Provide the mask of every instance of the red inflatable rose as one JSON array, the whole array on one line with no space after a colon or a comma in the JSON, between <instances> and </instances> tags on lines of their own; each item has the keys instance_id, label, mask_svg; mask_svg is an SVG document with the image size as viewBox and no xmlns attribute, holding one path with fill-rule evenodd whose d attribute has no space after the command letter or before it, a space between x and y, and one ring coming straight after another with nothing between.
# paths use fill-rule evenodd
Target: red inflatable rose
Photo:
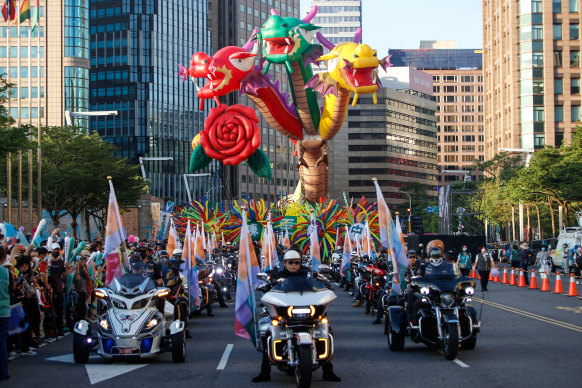
<instances>
[{"instance_id":1,"label":"red inflatable rose","mask_svg":"<svg viewBox=\"0 0 582 388\"><path fill-rule=\"evenodd\" d=\"M223 104L219 107L213 108L205 121L204 130L200 132L200 144L208 157L222 161L226 165L237 165L248 158L256 151L260 144L260 130L258 126L259 119L253 109L245 106L239 105L228 106Z\"/></svg>"}]
</instances>

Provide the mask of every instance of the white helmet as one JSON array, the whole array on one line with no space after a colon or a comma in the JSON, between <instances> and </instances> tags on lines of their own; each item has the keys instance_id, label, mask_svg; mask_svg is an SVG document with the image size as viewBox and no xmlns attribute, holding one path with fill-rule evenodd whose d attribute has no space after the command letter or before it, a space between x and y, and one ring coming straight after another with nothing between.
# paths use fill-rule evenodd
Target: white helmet
<instances>
[{"instance_id":1,"label":"white helmet","mask_svg":"<svg viewBox=\"0 0 582 388\"><path fill-rule=\"evenodd\" d=\"M443 260L441 259L443 258L435 258L431 257L430 260L430 264L436 267L441 265Z\"/></svg>"},{"instance_id":2,"label":"white helmet","mask_svg":"<svg viewBox=\"0 0 582 388\"><path fill-rule=\"evenodd\" d=\"M302 259L302 258L301 254L297 251L293 249L289 249L284 255L284 260L298 259Z\"/></svg>"},{"instance_id":3,"label":"white helmet","mask_svg":"<svg viewBox=\"0 0 582 388\"><path fill-rule=\"evenodd\" d=\"M177 249L174 249L172 254L175 255L179 255L177 254L181 255L183 252L183 250L179 248L175 248Z\"/></svg>"}]
</instances>

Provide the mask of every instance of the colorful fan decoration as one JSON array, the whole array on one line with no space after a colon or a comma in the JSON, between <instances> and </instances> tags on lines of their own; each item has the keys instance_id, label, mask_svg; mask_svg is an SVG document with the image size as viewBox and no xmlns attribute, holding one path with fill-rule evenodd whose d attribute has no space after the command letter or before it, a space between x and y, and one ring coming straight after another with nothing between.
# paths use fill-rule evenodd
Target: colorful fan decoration
<instances>
[{"instance_id":1,"label":"colorful fan decoration","mask_svg":"<svg viewBox=\"0 0 582 388\"><path fill-rule=\"evenodd\" d=\"M263 199L256 201L247 197L239 201L235 201L231 209L228 213L228 219L225 224L223 231L226 239L232 242L238 242L240 238L240 231L242 224L242 216L243 208L247 213L247 221L252 239L257 242L261 237L263 228L267 225L269 214L273 225L277 223L284 217L276 212L274 205L267 205Z\"/></svg>"},{"instance_id":2,"label":"colorful fan decoration","mask_svg":"<svg viewBox=\"0 0 582 388\"><path fill-rule=\"evenodd\" d=\"M302 207L302 212L298 215L296 228L291 238L291 242L298 245L304 253L308 250L310 241L308 228L311 222L311 213L315 213L315 219L318 229L318 236L320 243L320 248L322 263L329 263L329 259L335 246L337 230L338 226L346 223L347 209L341 208L338 202L334 200L328 202L324 197L312 206L306 201Z\"/></svg>"},{"instance_id":3,"label":"colorful fan decoration","mask_svg":"<svg viewBox=\"0 0 582 388\"><path fill-rule=\"evenodd\" d=\"M213 207L209 206L209 200L202 203L198 201L192 201L185 207L174 207L172 214L172 218L176 227L176 229L181 240L183 240L186 229L187 221L190 220L191 225L198 224L203 224L205 232L212 234L214 231L218 236L223 231L228 219L227 214L223 212L218 204Z\"/></svg>"}]
</instances>

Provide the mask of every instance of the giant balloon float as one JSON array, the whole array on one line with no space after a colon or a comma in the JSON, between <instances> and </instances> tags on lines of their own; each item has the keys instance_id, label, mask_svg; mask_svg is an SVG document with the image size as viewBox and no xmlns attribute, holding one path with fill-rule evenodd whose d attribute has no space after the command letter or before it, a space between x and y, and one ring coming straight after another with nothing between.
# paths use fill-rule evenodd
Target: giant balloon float
<instances>
[{"instance_id":1,"label":"giant balloon float","mask_svg":"<svg viewBox=\"0 0 582 388\"><path fill-rule=\"evenodd\" d=\"M360 43L361 29L356 34L352 42L343 42L335 46L315 30L320 28L310 23L318 12L315 5L305 18L281 17L275 10L271 10L271 15L259 31L254 31L249 41L242 47L228 46L219 50L211 57L199 51L193 55L189 69L181 66L179 74L183 79L207 78L207 83L197 92L202 110L206 99L213 100L218 106L212 109L205 122L204 129L193 141L193 151L190 164L190 173L202 168L215 159L225 164L236 165L246 160L250 168L259 176L271 179L271 170L268 158L260 148L260 131L258 127L258 118L253 109L239 105L227 106L220 103L219 97L235 91L248 96L265 119L273 128L296 144L302 196L308 202L315 203L328 194L328 143L339 131L346 116L351 94L355 94L352 105L356 105L359 95L372 93L375 104L377 91L381 86L377 73L377 66L390 67L389 56L378 60L376 52L370 46ZM272 64L284 66L288 74L292 98L280 91L278 81L272 82L267 72ZM313 75L311 64L326 64L327 72ZM319 92L324 99L323 109L320 109L315 92ZM331 51L324 55L322 45ZM311 44L315 36L320 44Z\"/></svg>"}]
</instances>

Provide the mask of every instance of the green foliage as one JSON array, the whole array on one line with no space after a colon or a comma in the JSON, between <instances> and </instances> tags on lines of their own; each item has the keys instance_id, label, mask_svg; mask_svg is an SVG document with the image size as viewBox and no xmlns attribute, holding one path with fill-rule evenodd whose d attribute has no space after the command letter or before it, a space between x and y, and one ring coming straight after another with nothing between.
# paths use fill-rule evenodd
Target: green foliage
<instances>
[{"instance_id":1,"label":"green foliage","mask_svg":"<svg viewBox=\"0 0 582 388\"><path fill-rule=\"evenodd\" d=\"M15 121L9 114L7 102L10 88L12 85L7 82L5 78L0 77L0 158L3 160L9 152L15 152L19 150L28 149L32 147L33 145L29 139L30 134L34 132L34 128L28 125L17 127L13 127Z\"/></svg>"},{"instance_id":2,"label":"green foliage","mask_svg":"<svg viewBox=\"0 0 582 388\"><path fill-rule=\"evenodd\" d=\"M423 209L421 210L413 210L412 215L422 217L423 228L425 233L438 233L438 213L427 213L425 209L429 206L437 206L438 202L432 197L428 196L428 186L418 182L409 182L400 188L400 191L408 193L411 198L412 209ZM406 201L396 206L396 210L400 212L400 216L403 220L408 217L408 213L407 209L409 205L408 197Z\"/></svg>"}]
</instances>

